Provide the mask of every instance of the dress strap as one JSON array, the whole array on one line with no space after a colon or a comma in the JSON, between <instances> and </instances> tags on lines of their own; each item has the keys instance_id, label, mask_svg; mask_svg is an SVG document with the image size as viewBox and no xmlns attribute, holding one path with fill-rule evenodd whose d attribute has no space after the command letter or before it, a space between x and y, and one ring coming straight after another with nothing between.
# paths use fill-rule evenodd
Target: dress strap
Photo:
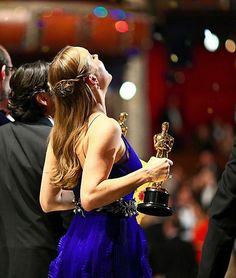
<instances>
[{"instance_id":1,"label":"dress strap","mask_svg":"<svg viewBox=\"0 0 236 278\"><path fill-rule=\"evenodd\" d=\"M103 114L101 113L100 113L96 115L91 121L88 125L88 127L86 132L86 134L89 128L95 120L95 119L101 115ZM82 150L84 158L86 158L86 155L83 147L82 146Z\"/></svg>"},{"instance_id":2,"label":"dress strap","mask_svg":"<svg viewBox=\"0 0 236 278\"><path fill-rule=\"evenodd\" d=\"M103 114L101 113L100 113L94 117L91 121L88 126L88 127L87 131L89 128L95 120L95 119L101 115Z\"/></svg>"},{"instance_id":3,"label":"dress strap","mask_svg":"<svg viewBox=\"0 0 236 278\"><path fill-rule=\"evenodd\" d=\"M123 134L122 133L121 137L125 145L125 151L121 158L113 165L118 165L124 163L128 161L130 156L129 145L127 140Z\"/></svg>"}]
</instances>

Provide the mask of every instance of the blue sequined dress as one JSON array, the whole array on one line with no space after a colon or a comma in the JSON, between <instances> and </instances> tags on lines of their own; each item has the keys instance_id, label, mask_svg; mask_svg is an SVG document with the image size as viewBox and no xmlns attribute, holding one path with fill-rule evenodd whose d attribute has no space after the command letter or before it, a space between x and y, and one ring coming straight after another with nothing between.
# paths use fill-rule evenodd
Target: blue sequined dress
<instances>
[{"instance_id":1,"label":"blue sequined dress","mask_svg":"<svg viewBox=\"0 0 236 278\"><path fill-rule=\"evenodd\" d=\"M137 222L136 219L132 192L120 200L100 209L88 212L79 209L75 215L67 232L60 240L58 250L59 252L57 258L51 263L49 271L49 278L151 278L152 276L147 255L147 243L142 229ZM114 164L109 178L115 178L123 176L142 167L139 159L125 137L122 137L126 145L126 157L120 162ZM79 200L79 186L76 187L75 194Z\"/></svg>"}]
</instances>

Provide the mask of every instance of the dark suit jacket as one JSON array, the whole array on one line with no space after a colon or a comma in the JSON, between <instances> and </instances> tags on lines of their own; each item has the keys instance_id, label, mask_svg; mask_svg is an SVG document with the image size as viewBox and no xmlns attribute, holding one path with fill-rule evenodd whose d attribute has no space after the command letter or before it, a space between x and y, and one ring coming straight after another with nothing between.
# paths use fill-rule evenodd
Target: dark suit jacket
<instances>
[{"instance_id":1,"label":"dark suit jacket","mask_svg":"<svg viewBox=\"0 0 236 278\"><path fill-rule=\"evenodd\" d=\"M204 244L201 263L200 264L198 278L223 278L226 272L229 262L235 238L236 238L236 137L235 139L231 155L229 160L226 165L223 173L218 185L218 189L212 203L210 210L210 218L208 232Z\"/></svg>"},{"instance_id":2,"label":"dark suit jacket","mask_svg":"<svg viewBox=\"0 0 236 278\"><path fill-rule=\"evenodd\" d=\"M56 251L59 238L65 232L62 221L61 214L57 212L45 214L42 210L39 203L39 196L42 172L44 163L47 141L51 126L50 120L43 118L38 123L28 124L17 122L7 124L0 127L0 277L9 278L46 278L50 261L57 255Z\"/></svg>"}]
</instances>

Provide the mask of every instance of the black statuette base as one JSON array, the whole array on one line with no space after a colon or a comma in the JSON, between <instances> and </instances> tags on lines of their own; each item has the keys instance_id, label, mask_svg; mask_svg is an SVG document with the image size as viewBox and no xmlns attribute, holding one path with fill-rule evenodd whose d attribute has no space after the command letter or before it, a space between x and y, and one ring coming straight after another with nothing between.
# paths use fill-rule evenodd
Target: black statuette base
<instances>
[{"instance_id":1,"label":"black statuette base","mask_svg":"<svg viewBox=\"0 0 236 278\"><path fill-rule=\"evenodd\" d=\"M168 204L169 194L167 190L163 188L158 188L148 187L144 193L144 203L142 203L138 204L137 209L140 212L148 215L159 216L170 216L174 213L173 212L172 208L168 207Z\"/></svg>"}]
</instances>

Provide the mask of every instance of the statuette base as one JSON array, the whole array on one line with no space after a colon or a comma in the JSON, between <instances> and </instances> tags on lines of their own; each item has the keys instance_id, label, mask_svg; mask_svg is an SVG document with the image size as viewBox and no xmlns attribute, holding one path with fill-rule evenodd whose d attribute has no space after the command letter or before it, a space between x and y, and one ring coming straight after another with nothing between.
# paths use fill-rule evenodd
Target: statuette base
<instances>
[{"instance_id":1,"label":"statuette base","mask_svg":"<svg viewBox=\"0 0 236 278\"><path fill-rule=\"evenodd\" d=\"M140 212L148 215L157 216L170 216L174 213L172 208L168 206L168 202L169 194L166 189L162 188L159 188L147 187L144 196L144 203L142 203L138 204L137 209Z\"/></svg>"}]
</instances>

